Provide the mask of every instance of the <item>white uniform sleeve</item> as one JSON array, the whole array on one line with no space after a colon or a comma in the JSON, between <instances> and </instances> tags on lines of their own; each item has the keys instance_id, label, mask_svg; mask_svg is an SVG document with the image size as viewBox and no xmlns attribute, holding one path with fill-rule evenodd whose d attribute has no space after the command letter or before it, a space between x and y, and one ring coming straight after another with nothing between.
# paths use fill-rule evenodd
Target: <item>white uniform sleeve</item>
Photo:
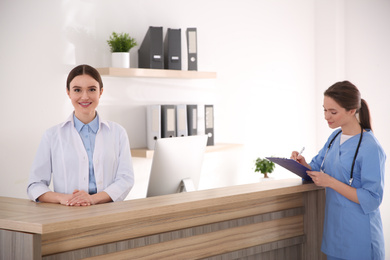
<instances>
[{"instance_id":1,"label":"white uniform sleeve","mask_svg":"<svg viewBox=\"0 0 390 260\"><path fill-rule=\"evenodd\" d=\"M127 134L124 128L120 127L121 132L120 135L120 148L118 162L118 166L114 182L103 190L110 196L113 201L123 201L126 197L132 188L134 184L134 174L131 156L129 141Z\"/></svg>"},{"instance_id":2,"label":"white uniform sleeve","mask_svg":"<svg viewBox=\"0 0 390 260\"><path fill-rule=\"evenodd\" d=\"M30 199L37 202L38 197L47 192L50 191L49 187L51 180L52 167L51 166L50 136L49 132L46 131L41 140L36 156L32 165L28 184L27 189L27 194Z\"/></svg>"}]
</instances>

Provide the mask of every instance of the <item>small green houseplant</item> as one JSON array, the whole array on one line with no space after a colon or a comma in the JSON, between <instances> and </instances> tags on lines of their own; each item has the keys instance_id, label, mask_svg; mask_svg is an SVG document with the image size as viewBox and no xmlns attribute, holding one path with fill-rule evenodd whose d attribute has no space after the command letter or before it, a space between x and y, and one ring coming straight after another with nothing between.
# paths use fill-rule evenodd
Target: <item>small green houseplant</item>
<instances>
[{"instance_id":1,"label":"small green houseplant","mask_svg":"<svg viewBox=\"0 0 390 260\"><path fill-rule=\"evenodd\" d=\"M259 158L257 158L255 162L255 167L256 165L255 172L262 172L260 173L264 174L264 178L268 178L268 174L273 172L274 168L275 168L275 164L267 159Z\"/></svg>"},{"instance_id":2,"label":"small green houseplant","mask_svg":"<svg viewBox=\"0 0 390 260\"><path fill-rule=\"evenodd\" d=\"M126 68L130 68L130 49L138 45L135 39L130 37L128 33L121 33L119 34L115 32L113 32L107 41L108 44L112 53L112 67Z\"/></svg>"},{"instance_id":3,"label":"small green houseplant","mask_svg":"<svg viewBox=\"0 0 390 260\"><path fill-rule=\"evenodd\" d=\"M135 39L130 37L128 33L121 33L119 34L115 32L113 32L107 41L108 44L112 53L117 52L129 52L131 48L132 48L138 45Z\"/></svg>"}]
</instances>

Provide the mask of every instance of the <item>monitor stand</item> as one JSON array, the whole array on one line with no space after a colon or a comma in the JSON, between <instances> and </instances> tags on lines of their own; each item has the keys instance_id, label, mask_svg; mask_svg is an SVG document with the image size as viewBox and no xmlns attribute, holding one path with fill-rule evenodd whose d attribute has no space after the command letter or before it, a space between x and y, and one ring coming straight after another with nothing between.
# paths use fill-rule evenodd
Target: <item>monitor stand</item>
<instances>
[{"instance_id":1,"label":"monitor stand","mask_svg":"<svg viewBox=\"0 0 390 260\"><path fill-rule=\"evenodd\" d=\"M180 193L185 192L195 191L195 187L193 182L191 178L187 178L182 180L181 181L177 190L176 193Z\"/></svg>"}]
</instances>

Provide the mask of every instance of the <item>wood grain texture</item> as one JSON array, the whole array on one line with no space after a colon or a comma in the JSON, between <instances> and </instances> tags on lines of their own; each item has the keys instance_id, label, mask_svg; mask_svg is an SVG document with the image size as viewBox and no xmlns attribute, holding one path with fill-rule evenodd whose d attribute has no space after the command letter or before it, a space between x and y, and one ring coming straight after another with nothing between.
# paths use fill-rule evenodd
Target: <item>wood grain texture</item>
<instances>
[{"instance_id":1,"label":"wood grain texture","mask_svg":"<svg viewBox=\"0 0 390 260\"><path fill-rule=\"evenodd\" d=\"M106 67L104 68L97 68L102 77L103 76L128 77L156 78L167 78L190 79L215 79L217 76L217 72L186 71L180 70L155 69L133 68L120 68Z\"/></svg>"},{"instance_id":2,"label":"wood grain texture","mask_svg":"<svg viewBox=\"0 0 390 260\"><path fill-rule=\"evenodd\" d=\"M7 230L0 230L0 258L5 260L9 259L16 260L32 260L41 258L41 244L40 235L36 234L32 234L19 232L14 232Z\"/></svg>"},{"instance_id":3,"label":"wood grain texture","mask_svg":"<svg viewBox=\"0 0 390 260\"><path fill-rule=\"evenodd\" d=\"M148 236L140 237L127 240L79 249L47 256L45 256L44 260L75 259L81 259L87 255L93 256L97 256L101 254L108 254L113 252L151 245L183 238L205 234L226 229L255 224L263 222L301 215L304 213L304 208L302 207L268 213L236 219L224 221L198 226L156 234ZM225 255L240 253L241 254L250 255L259 252L293 246L298 244L295 238L293 243L289 240L282 240L268 248L268 244L261 245L261 250L259 251L258 246L254 247L255 251L253 253L251 248L245 247L245 249L241 249L236 252L230 252ZM304 243L301 240L300 244Z\"/></svg>"},{"instance_id":4,"label":"wood grain texture","mask_svg":"<svg viewBox=\"0 0 390 260\"><path fill-rule=\"evenodd\" d=\"M140 243L146 246L153 246L152 240L158 243L176 243L184 239L192 240L191 236L201 237L206 240L211 238L228 243L223 237L217 235L229 232L238 237L240 232L233 231L250 227L265 227L260 223L280 221L273 217L267 220L246 224L242 227L232 224L235 220L245 222L249 218L271 216L281 213L283 219L296 217L284 213L290 211L305 210L304 219L309 219L306 210L321 211L313 200L310 195L324 190L312 184L302 184L300 179L291 179L266 182L178 194L105 204L88 207L69 207L53 204L37 203L26 200L0 197L0 230L8 230L15 232L35 234L40 238L39 242L42 256L59 255L67 252L82 253L84 257L93 255L97 252L104 254L119 250L129 249L121 246L127 243ZM310 230L319 228L319 225L307 225L299 235L293 234L298 237L307 232L311 237L318 236L318 232ZM299 255L304 251L296 244L290 251ZM251 230L246 241L250 244L252 232L260 235L261 230ZM222 228L214 229L214 224L227 227L226 231ZM320 202L323 198L320 192L315 201ZM208 227L211 233L197 231ZM319 238L317 239L314 250L318 250ZM175 237L176 232L182 232L179 237ZM64 257L55 259L68 259ZM283 249L280 253L287 252ZM306 193L308 198L304 199ZM257 244L255 248L261 245Z\"/></svg>"},{"instance_id":5,"label":"wood grain texture","mask_svg":"<svg viewBox=\"0 0 390 260\"><path fill-rule=\"evenodd\" d=\"M204 207L195 203L184 211L179 211L170 206L170 212L160 212L160 214L152 216L145 214L138 218L133 217L125 221L121 221L110 225L103 225L103 223L92 227L90 226L82 228L73 229L70 225L67 231L45 234L42 237L42 251L44 255L58 252L59 248L59 244L61 244L61 249L66 251L78 248L90 246L99 241L99 243L107 243L117 240L121 240L174 230L232 219L292 208L303 206L302 198L297 194L286 196L280 196L265 199L249 198L245 201L240 200L237 202L232 198L228 200L205 205Z\"/></svg>"},{"instance_id":6,"label":"wood grain texture","mask_svg":"<svg viewBox=\"0 0 390 260\"><path fill-rule=\"evenodd\" d=\"M305 214L304 227L307 240L304 246L306 260L316 259L321 260L326 260L326 255L321 252L322 237L324 221L325 207L325 190L317 190L319 191L314 191L309 194L304 194L304 203L306 210Z\"/></svg>"},{"instance_id":7,"label":"wood grain texture","mask_svg":"<svg viewBox=\"0 0 390 260\"><path fill-rule=\"evenodd\" d=\"M244 248L302 235L303 235L303 216L295 216L287 218L234 228L191 237L138 248L110 254L96 257L88 258L87 259L101 260L105 259L109 260L132 259L148 260L157 259L169 259L173 260L190 259L199 259L232 251Z\"/></svg>"},{"instance_id":8,"label":"wood grain texture","mask_svg":"<svg viewBox=\"0 0 390 260\"><path fill-rule=\"evenodd\" d=\"M177 194L112 203L103 204L90 207L67 207L55 204L39 203L32 202L28 200L3 197L0 197L0 228L42 234L54 232L66 231L70 228L79 228L91 226L102 223L108 224L120 221L125 221L131 218L138 218L141 216L154 216L173 211L171 210L181 211L190 210L197 206L206 207L212 207L217 204L236 203L253 199L265 199L281 195L287 195L321 189L313 184L302 184L299 179L291 179L287 180L269 181L266 183L256 183L216 189Z\"/></svg>"}]
</instances>

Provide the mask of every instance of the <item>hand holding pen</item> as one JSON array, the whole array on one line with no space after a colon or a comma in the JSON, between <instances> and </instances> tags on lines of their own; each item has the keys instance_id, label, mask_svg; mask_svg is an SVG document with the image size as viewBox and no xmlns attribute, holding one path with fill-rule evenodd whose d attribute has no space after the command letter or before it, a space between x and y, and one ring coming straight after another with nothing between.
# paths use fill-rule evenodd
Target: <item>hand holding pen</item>
<instances>
[{"instance_id":1,"label":"hand holding pen","mask_svg":"<svg viewBox=\"0 0 390 260\"><path fill-rule=\"evenodd\" d=\"M302 155L302 154L305 149L305 147L303 147L300 152L294 151L292 153L290 158L309 168L310 170L311 168L307 163L305 159Z\"/></svg>"},{"instance_id":2,"label":"hand holding pen","mask_svg":"<svg viewBox=\"0 0 390 260\"><path fill-rule=\"evenodd\" d=\"M299 155L301 159L302 158L301 154L302 154L305 148L304 146L299 153L297 151L293 151L290 158L296 161L300 161L298 159Z\"/></svg>"}]
</instances>

